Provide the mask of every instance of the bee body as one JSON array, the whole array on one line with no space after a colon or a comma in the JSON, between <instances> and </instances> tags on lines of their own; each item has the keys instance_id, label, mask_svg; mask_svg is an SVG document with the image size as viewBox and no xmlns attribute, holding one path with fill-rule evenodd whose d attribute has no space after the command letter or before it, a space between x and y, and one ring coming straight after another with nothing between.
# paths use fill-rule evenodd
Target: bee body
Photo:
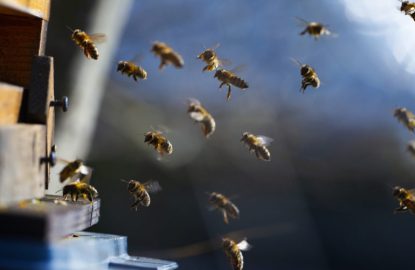
<instances>
[{"instance_id":1,"label":"bee body","mask_svg":"<svg viewBox=\"0 0 415 270\"><path fill-rule=\"evenodd\" d=\"M60 180L61 183L65 181L69 178L71 178L75 176L80 173L80 170L83 165L83 161L78 159L69 163L61 170L59 174Z\"/></svg>"},{"instance_id":2,"label":"bee body","mask_svg":"<svg viewBox=\"0 0 415 270\"><path fill-rule=\"evenodd\" d=\"M147 79L147 72L140 66L135 64L135 63L128 61L119 61L117 68L117 71L119 71L123 74L125 74L129 77L131 77L132 76L135 81L138 81L138 79L144 80Z\"/></svg>"},{"instance_id":3,"label":"bee body","mask_svg":"<svg viewBox=\"0 0 415 270\"><path fill-rule=\"evenodd\" d=\"M320 80L317 74L313 68L309 65L305 64L302 64L301 67L300 72L302 77L303 77L301 85L301 92L302 90L303 94L308 86L312 86L314 88L319 88L320 86Z\"/></svg>"},{"instance_id":4,"label":"bee body","mask_svg":"<svg viewBox=\"0 0 415 270\"><path fill-rule=\"evenodd\" d=\"M130 207L136 210L137 210L140 205L145 207L149 207L151 202L150 193L154 193L159 191L162 189L157 181L150 181L145 183L141 183L138 181L134 180L130 180L126 183L128 183L128 187L127 188L130 194L134 195L134 203Z\"/></svg>"},{"instance_id":5,"label":"bee body","mask_svg":"<svg viewBox=\"0 0 415 270\"><path fill-rule=\"evenodd\" d=\"M239 217L239 210L235 204L230 201L227 197L219 193L213 192L209 194L209 203L216 209L217 209L221 210L223 215L224 221L227 225L229 223L228 216L234 219L240 218Z\"/></svg>"},{"instance_id":6,"label":"bee body","mask_svg":"<svg viewBox=\"0 0 415 270\"><path fill-rule=\"evenodd\" d=\"M171 143L169 142L165 136L163 136L161 132L157 131L150 131L145 134L145 138L144 142L148 144L153 146L157 152L161 155L166 154L170 155L173 151L173 147Z\"/></svg>"},{"instance_id":7,"label":"bee body","mask_svg":"<svg viewBox=\"0 0 415 270\"><path fill-rule=\"evenodd\" d=\"M297 19L301 21L306 26L304 30L300 33L300 35L304 35L307 34L314 38L316 40L322 36L327 35L332 35L331 31L324 25L320 23L316 22L309 22L303 19L297 17Z\"/></svg>"},{"instance_id":8,"label":"bee body","mask_svg":"<svg viewBox=\"0 0 415 270\"><path fill-rule=\"evenodd\" d=\"M267 146L272 142L272 139L264 136L259 136L251 134L247 132L245 132L242 137L241 140L249 149L250 152L254 152L257 158L264 161L270 161L271 159L271 154Z\"/></svg>"},{"instance_id":9,"label":"bee body","mask_svg":"<svg viewBox=\"0 0 415 270\"><path fill-rule=\"evenodd\" d=\"M399 207L394 211L396 212L400 212L411 211L411 213L415 214L415 190L408 190L404 188L398 186L396 187L395 187L393 192L393 196L397 198L399 202Z\"/></svg>"},{"instance_id":10,"label":"bee body","mask_svg":"<svg viewBox=\"0 0 415 270\"><path fill-rule=\"evenodd\" d=\"M221 62L218 57L214 49L206 49L205 51L198 55L198 59L200 59L206 63L207 64L203 69L202 71L212 71L216 70L220 66Z\"/></svg>"},{"instance_id":11,"label":"bee body","mask_svg":"<svg viewBox=\"0 0 415 270\"><path fill-rule=\"evenodd\" d=\"M403 123L408 130L412 132L414 132L415 130L415 116L412 112L405 108L399 108L394 111L394 115L398 120L399 122Z\"/></svg>"},{"instance_id":12,"label":"bee body","mask_svg":"<svg viewBox=\"0 0 415 270\"><path fill-rule=\"evenodd\" d=\"M68 197L74 202L75 202L77 201L79 197L86 199L91 202L98 196L98 193L96 189L92 186L86 183L77 181L78 182L71 183L63 187L63 197L65 201Z\"/></svg>"},{"instance_id":13,"label":"bee body","mask_svg":"<svg viewBox=\"0 0 415 270\"><path fill-rule=\"evenodd\" d=\"M401 6L400 11L405 13L405 15L409 15L410 16L415 20L415 4L414 2L404 1L400 1L402 2Z\"/></svg>"},{"instance_id":14,"label":"bee body","mask_svg":"<svg viewBox=\"0 0 415 270\"><path fill-rule=\"evenodd\" d=\"M198 100L194 99L189 99L189 103L188 112L191 118L195 121L199 123L200 123L202 131L206 138L210 137L214 132L216 128L216 124L214 119L211 115L201 104Z\"/></svg>"},{"instance_id":15,"label":"bee body","mask_svg":"<svg viewBox=\"0 0 415 270\"><path fill-rule=\"evenodd\" d=\"M248 88L248 86L247 82L242 79L232 72L224 69L218 69L215 73L214 77L218 79L221 83L219 87L220 88L224 85L228 85L227 100L229 100L231 96L231 85L232 85L239 88L243 90L247 88Z\"/></svg>"},{"instance_id":16,"label":"bee body","mask_svg":"<svg viewBox=\"0 0 415 270\"><path fill-rule=\"evenodd\" d=\"M184 65L183 57L166 44L162 42L155 42L153 45L151 50L155 55L160 57L161 61L160 66L159 64L159 69L163 69L165 65L171 64L177 68L182 68Z\"/></svg>"},{"instance_id":17,"label":"bee body","mask_svg":"<svg viewBox=\"0 0 415 270\"><path fill-rule=\"evenodd\" d=\"M230 259L233 270L243 270L244 262L243 258L242 251L249 250L250 247L248 243L244 240L239 243L237 243L234 241L228 238L223 238L225 239L222 239L223 248L227 257Z\"/></svg>"},{"instance_id":18,"label":"bee body","mask_svg":"<svg viewBox=\"0 0 415 270\"><path fill-rule=\"evenodd\" d=\"M87 58L91 58L95 60L97 60L99 56L99 54L98 50L91 37L85 32L80 30L81 29L75 29L72 34L72 38L78 46L82 48L84 52L84 54Z\"/></svg>"}]
</instances>

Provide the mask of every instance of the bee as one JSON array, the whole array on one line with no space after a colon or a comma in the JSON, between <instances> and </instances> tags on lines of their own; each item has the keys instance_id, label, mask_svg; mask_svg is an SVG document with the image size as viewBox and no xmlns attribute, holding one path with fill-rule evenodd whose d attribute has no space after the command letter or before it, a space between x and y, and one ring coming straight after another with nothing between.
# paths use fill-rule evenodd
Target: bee
<instances>
[{"instance_id":1,"label":"bee","mask_svg":"<svg viewBox=\"0 0 415 270\"><path fill-rule=\"evenodd\" d=\"M292 59L296 64L300 66L300 73L303 79L301 85L300 92L304 93L306 89L308 86L312 86L314 88L319 88L321 83L317 73L316 72L310 65L304 64L303 64L299 61L295 59Z\"/></svg>"},{"instance_id":2,"label":"bee","mask_svg":"<svg viewBox=\"0 0 415 270\"><path fill-rule=\"evenodd\" d=\"M394 115L398 120L398 121L403 123L407 128L409 131L414 132L415 126L415 115L410 111L405 108L399 108L394 111Z\"/></svg>"},{"instance_id":3,"label":"bee","mask_svg":"<svg viewBox=\"0 0 415 270\"><path fill-rule=\"evenodd\" d=\"M89 201L90 202L92 202L94 198L98 197L98 193L96 189L92 186L86 183L78 181L71 183L63 187L63 199L67 201L68 197L75 203L78 199L80 197Z\"/></svg>"},{"instance_id":4,"label":"bee","mask_svg":"<svg viewBox=\"0 0 415 270\"><path fill-rule=\"evenodd\" d=\"M72 40L84 51L84 55L89 59L91 58L95 60L97 60L99 56L99 53L95 43L99 43L105 41L106 37L105 34L95 34L89 35L85 32L79 29L75 29L72 33Z\"/></svg>"},{"instance_id":5,"label":"bee","mask_svg":"<svg viewBox=\"0 0 415 270\"><path fill-rule=\"evenodd\" d=\"M200 54L199 54L197 58L202 60L203 61L207 64L203 69L202 71L213 71L217 69L222 65L225 64L225 60L219 59L215 50L219 45L216 45L215 48L209 48L204 51Z\"/></svg>"},{"instance_id":6,"label":"bee","mask_svg":"<svg viewBox=\"0 0 415 270\"><path fill-rule=\"evenodd\" d=\"M219 193L213 192L212 193L208 193L209 197L208 202L212 205L213 209L219 209L222 213L225 225L226 224L230 223L229 222L228 216L234 219L238 219L239 217L239 210L235 204L231 202L231 200L225 196Z\"/></svg>"},{"instance_id":7,"label":"bee","mask_svg":"<svg viewBox=\"0 0 415 270\"><path fill-rule=\"evenodd\" d=\"M128 188L129 193L133 195L135 200L131 207L132 208L138 211L138 207L141 205L145 207L149 207L151 202L150 195L148 194L153 193L155 193L161 191L161 187L157 181L149 181L144 183L140 183L140 182L135 180L131 180L127 181L122 179L121 181L126 182L128 185L127 190Z\"/></svg>"},{"instance_id":8,"label":"bee","mask_svg":"<svg viewBox=\"0 0 415 270\"><path fill-rule=\"evenodd\" d=\"M211 115L201 104L198 100L194 99L189 99L188 113L193 120L199 123L200 123L202 131L206 138L208 138L214 133L216 126L215 120L214 119Z\"/></svg>"},{"instance_id":9,"label":"bee","mask_svg":"<svg viewBox=\"0 0 415 270\"><path fill-rule=\"evenodd\" d=\"M233 270L243 270L243 267L244 263L243 258L242 251L248 251L251 247L247 241L246 240L240 241L242 242L237 243L229 238L223 238L222 241L223 248L227 257L230 259Z\"/></svg>"},{"instance_id":10,"label":"bee","mask_svg":"<svg viewBox=\"0 0 415 270\"><path fill-rule=\"evenodd\" d=\"M404 188L397 186L393 189L393 196L396 197L399 202L399 207L394 211L397 212L405 212L409 210L413 214L415 214L415 189L412 189L408 190Z\"/></svg>"},{"instance_id":11,"label":"bee","mask_svg":"<svg viewBox=\"0 0 415 270\"><path fill-rule=\"evenodd\" d=\"M231 71L223 69L217 69L215 73L214 78L217 78L221 83L219 87L220 89L224 85L228 85L227 100L229 100L231 96L231 85L232 85L239 88L243 90L247 88L248 88L248 86L247 82L242 79L235 74Z\"/></svg>"},{"instance_id":12,"label":"bee","mask_svg":"<svg viewBox=\"0 0 415 270\"><path fill-rule=\"evenodd\" d=\"M409 15L410 16L415 20L415 3L413 2L406 1L400 0L401 4L400 11L405 13L405 15Z\"/></svg>"},{"instance_id":13,"label":"bee","mask_svg":"<svg viewBox=\"0 0 415 270\"><path fill-rule=\"evenodd\" d=\"M85 166L82 160L78 159L77 159L71 162L64 161L68 163L60 172L59 174L60 182L62 183L68 179L68 178L76 180L80 180L78 179L83 178L86 176L90 176L91 174L91 170L89 167Z\"/></svg>"},{"instance_id":14,"label":"bee","mask_svg":"<svg viewBox=\"0 0 415 270\"><path fill-rule=\"evenodd\" d=\"M160 131L150 131L144 134L145 137L144 142L150 145L153 145L156 151L161 155L166 154L170 155L173 151L173 147L172 145L167 139Z\"/></svg>"},{"instance_id":15,"label":"bee","mask_svg":"<svg viewBox=\"0 0 415 270\"><path fill-rule=\"evenodd\" d=\"M242 142L248 147L250 152L254 152L257 158L264 161L270 161L271 159L271 154L268 148L267 147L272 143L273 139L263 136L259 135L254 135L250 133L246 132L244 132L240 142Z\"/></svg>"},{"instance_id":16,"label":"bee","mask_svg":"<svg viewBox=\"0 0 415 270\"><path fill-rule=\"evenodd\" d=\"M160 66L159 64L159 69L163 69L165 65L170 64L174 65L177 68L182 68L184 65L183 57L166 44L165 43L156 41L157 42L154 42L151 50L155 55L160 57L161 61Z\"/></svg>"},{"instance_id":17,"label":"bee","mask_svg":"<svg viewBox=\"0 0 415 270\"><path fill-rule=\"evenodd\" d=\"M324 25L320 23L316 22L309 22L303 19L297 17L298 21L299 20L306 25L306 28L299 34L302 35L308 34L311 36L316 40L322 36L327 35L327 36L332 34L328 28Z\"/></svg>"},{"instance_id":18,"label":"bee","mask_svg":"<svg viewBox=\"0 0 415 270\"><path fill-rule=\"evenodd\" d=\"M129 77L131 77L132 76L135 81L138 81L138 79L144 80L147 79L147 72L140 66L131 61L119 61L117 67L117 71L119 71L123 74L125 74Z\"/></svg>"},{"instance_id":19,"label":"bee","mask_svg":"<svg viewBox=\"0 0 415 270\"><path fill-rule=\"evenodd\" d=\"M413 140L409 142L407 146L407 150L414 156L415 156L415 140Z\"/></svg>"}]
</instances>

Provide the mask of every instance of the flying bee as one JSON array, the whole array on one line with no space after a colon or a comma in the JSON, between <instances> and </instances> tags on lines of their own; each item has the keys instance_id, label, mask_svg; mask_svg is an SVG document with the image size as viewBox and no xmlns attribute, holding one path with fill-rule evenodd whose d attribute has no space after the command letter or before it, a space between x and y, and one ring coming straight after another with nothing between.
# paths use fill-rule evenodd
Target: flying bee
<instances>
[{"instance_id":1,"label":"flying bee","mask_svg":"<svg viewBox=\"0 0 415 270\"><path fill-rule=\"evenodd\" d=\"M400 11L405 13L405 15L409 15L410 16L415 20L415 3L413 2L406 1L400 0L401 4Z\"/></svg>"},{"instance_id":2,"label":"flying bee","mask_svg":"<svg viewBox=\"0 0 415 270\"><path fill-rule=\"evenodd\" d=\"M135 180L131 180L127 181L122 179L121 181L126 182L128 185L127 190L128 188L129 193L133 195L135 200L131 207L132 208L136 210L137 210L140 205L145 207L149 207L151 202L150 193L155 193L161 191L161 187L157 181L149 181L144 183L140 183L140 182Z\"/></svg>"},{"instance_id":3,"label":"flying bee","mask_svg":"<svg viewBox=\"0 0 415 270\"><path fill-rule=\"evenodd\" d=\"M404 188L397 186L393 189L393 196L396 197L399 202L399 207L394 211L397 212L405 212L409 210L413 214L415 214L415 189L412 189L408 190Z\"/></svg>"},{"instance_id":4,"label":"flying bee","mask_svg":"<svg viewBox=\"0 0 415 270\"><path fill-rule=\"evenodd\" d=\"M404 124L409 131L414 132L415 128L415 115L410 111L405 108L399 108L394 110L394 115L398 120L400 122Z\"/></svg>"},{"instance_id":5,"label":"flying bee","mask_svg":"<svg viewBox=\"0 0 415 270\"><path fill-rule=\"evenodd\" d=\"M194 99L189 99L188 113L193 120L199 123L200 123L202 131L206 138L208 138L214 133L216 126L215 120L214 119L211 115L201 104L198 100Z\"/></svg>"},{"instance_id":6,"label":"flying bee","mask_svg":"<svg viewBox=\"0 0 415 270\"><path fill-rule=\"evenodd\" d=\"M308 86L312 86L314 88L319 88L321 83L317 73L316 72L310 65L304 64L303 64L299 61L295 59L292 59L296 64L300 66L300 73L303 79L302 80L301 85L300 92L304 93L306 89Z\"/></svg>"},{"instance_id":7,"label":"flying bee","mask_svg":"<svg viewBox=\"0 0 415 270\"><path fill-rule=\"evenodd\" d=\"M138 81L138 79L144 80L147 79L147 72L140 66L131 61L119 61L117 67L117 71L119 71L123 74L125 74L129 77L131 77L132 76L135 81Z\"/></svg>"},{"instance_id":8,"label":"flying bee","mask_svg":"<svg viewBox=\"0 0 415 270\"><path fill-rule=\"evenodd\" d=\"M70 29L72 32L72 40L84 51L84 55L89 59L91 58L95 60L97 60L99 56L99 53L95 43L99 43L103 42L107 39L106 38L105 34L100 34L102 33L89 35L87 33L79 29L72 30Z\"/></svg>"},{"instance_id":9,"label":"flying bee","mask_svg":"<svg viewBox=\"0 0 415 270\"><path fill-rule=\"evenodd\" d=\"M302 35L308 34L311 36L316 40L322 36L327 35L327 36L332 35L332 34L328 28L324 25L320 23L316 22L309 22L303 19L297 17L297 19L303 23L307 27L299 34Z\"/></svg>"},{"instance_id":10,"label":"flying bee","mask_svg":"<svg viewBox=\"0 0 415 270\"><path fill-rule=\"evenodd\" d=\"M159 131L150 131L144 134L145 137L144 142L150 145L153 145L156 151L161 155L166 154L170 155L173 151L173 147L172 145L164 135Z\"/></svg>"},{"instance_id":11,"label":"flying bee","mask_svg":"<svg viewBox=\"0 0 415 270\"><path fill-rule=\"evenodd\" d=\"M223 66L226 62L226 61L221 59L217 56L216 49L220 45L217 45L213 48L209 48L204 51L200 54L199 54L197 58L202 60L203 61L207 64L203 69L202 71L213 71L218 69L220 67L218 66Z\"/></svg>"},{"instance_id":12,"label":"flying bee","mask_svg":"<svg viewBox=\"0 0 415 270\"><path fill-rule=\"evenodd\" d=\"M156 41L157 42L154 42L151 50L155 55L160 57L161 61L160 66L159 64L159 69L163 69L165 65L170 64L174 65L177 68L181 68L185 65L183 59L180 54L176 52L170 47L165 43Z\"/></svg>"},{"instance_id":13,"label":"flying bee","mask_svg":"<svg viewBox=\"0 0 415 270\"><path fill-rule=\"evenodd\" d=\"M208 202L212 205L213 209L217 209L221 211L223 216L224 222L226 224L230 223L229 222L228 216L234 219L238 219L239 217L239 210L235 204L231 202L231 200L225 196L219 193L213 192L212 193L208 193L209 197Z\"/></svg>"},{"instance_id":14,"label":"flying bee","mask_svg":"<svg viewBox=\"0 0 415 270\"><path fill-rule=\"evenodd\" d=\"M71 162L67 161L64 161L68 164L61 170L59 174L60 182L62 183L68 179L78 180L87 176L89 176L88 181L89 179L92 171L89 167L85 166L82 160L78 159L75 160Z\"/></svg>"},{"instance_id":15,"label":"flying bee","mask_svg":"<svg viewBox=\"0 0 415 270\"><path fill-rule=\"evenodd\" d=\"M242 142L248 147L250 152L254 152L257 158L264 161L270 161L271 159L271 154L268 148L267 147L272 143L273 139L263 136L259 135L254 135L250 133L246 132L244 132L240 142Z\"/></svg>"},{"instance_id":16,"label":"flying bee","mask_svg":"<svg viewBox=\"0 0 415 270\"><path fill-rule=\"evenodd\" d=\"M69 198L75 203L78 199L80 197L89 201L90 202L92 202L94 198L98 197L98 193L96 189L92 186L86 183L78 181L71 183L63 187L63 199L66 200Z\"/></svg>"},{"instance_id":17,"label":"flying bee","mask_svg":"<svg viewBox=\"0 0 415 270\"><path fill-rule=\"evenodd\" d=\"M415 157L415 140L413 140L409 142L407 146L407 150Z\"/></svg>"},{"instance_id":18,"label":"flying bee","mask_svg":"<svg viewBox=\"0 0 415 270\"><path fill-rule=\"evenodd\" d=\"M230 259L233 270L243 270L243 267L244 263L243 258L242 251L247 251L252 248L246 240L240 241L242 242L237 243L229 238L223 238L222 241L223 248L227 257Z\"/></svg>"},{"instance_id":19,"label":"flying bee","mask_svg":"<svg viewBox=\"0 0 415 270\"><path fill-rule=\"evenodd\" d=\"M248 84L246 82L231 71L223 69L217 69L215 73L214 78L217 78L221 83L219 87L220 89L224 85L228 85L227 100L229 100L231 96L231 85L232 85L239 88L243 90L247 88L248 88Z\"/></svg>"}]
</instances>

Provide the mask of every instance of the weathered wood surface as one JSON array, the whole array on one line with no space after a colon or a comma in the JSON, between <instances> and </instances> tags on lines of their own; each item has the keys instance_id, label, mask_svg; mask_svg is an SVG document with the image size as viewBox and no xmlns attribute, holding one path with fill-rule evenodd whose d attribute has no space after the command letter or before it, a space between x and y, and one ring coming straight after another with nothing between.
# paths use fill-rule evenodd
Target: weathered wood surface
<instances>
[{"instance_id":1,"label":"weathered wood surface","mask_svg":"<svg viewBox=\"0 0 415 270\"><path fill-rule=\"evenodd\" d=\"M43 197L45 190L45 165L40 163L41 158L45 156L46 142L46 127L42 125L16 124L14 125L8 125L0 126L0 204L7 204L26 199Z\"/></svg>"},{"instance_id":2,"label":"weathered wood surface","mask_svg":"<svg viewBox=\"0 0 415 270\"><path fill-rule=\"evenodd\" d=\"M22 202L0 209L0 238L5 237L19 239L27 239L47 242L59 240L78 231L86 229L98 223L100 210L100 198L96 199L91 203L81 200L76 202L68 201L64 201L65 205L54 203L54 201L62 197L49 195L39 201L33 201Z\"/></svg>"},{"instance_id":3,"label":"weathered wood surface","mask_svg":"<svg viewBox=\"0 0 415 270\"><path fill-rule=\"evenodd\" d=\"M40 18L44 20L49 20L50 10L50 0L0 0L0 14L3 14L19 16L28 16Z\"/></svg>"},{"instance_id":4,"label":"weathered wood surface","mask_svg":"<svg viewBox=\"0 0 415 270\"><path fill-rule=\"evenodd\" d=\"M14 124L18 122L20 112L23 95L23 88L8 84L0 82L0 125L9 124Z\"/></svg>"}]
</instances>

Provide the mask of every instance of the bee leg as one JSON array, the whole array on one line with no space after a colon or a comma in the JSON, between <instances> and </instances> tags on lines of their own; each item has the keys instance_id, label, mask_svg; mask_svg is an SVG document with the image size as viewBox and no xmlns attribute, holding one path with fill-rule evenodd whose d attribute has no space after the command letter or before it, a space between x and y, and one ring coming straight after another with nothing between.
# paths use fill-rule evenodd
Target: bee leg
<instances>
[{"instance_id":1,"label":"bee leg","mask_svg":"<svg viewBox=\"0 0 415 270\"><path fill-rule=\"evenodd\" d=\"M227 100L228 102L231 96L231 86L228 84Z\"/></svg>"},{"instance_id":2,"label":"bee leg","mask_svg":"<svg viewBox=\"0 0 415 270\"><path fill-rule=\"evenodd\" d=\"M159 66L159 70L162 70L167 63L164 59L162 59Z\"/></svg>"},{"instance_id":3,"label":"bee leg","mask_svg":"<svg viewBox=\"0 0 415 270\"><path fill-rule=\"evenodd\" d=\"M71 196L71 200L74 202L76 202L78 198L78 193L72 193Z\"/></svg>"},{"instance_id":4,"label":"bee leg","mask_svg":"<svg viewBox=\"0 0 415 270\"><path fill-rule=\"evenodd\" d=\"M222 213L225 225L226 224L230 223L229 222L226 210L222 209Z\"/></svg>"},{"instance_id":5,"label":"bee leg","mask_svg":"<svg viewBox=\"0 0 415 270\"><path fill-rule=\"evenodd\" d=\"M300 35L303 35L307 33L308 32L308 28L307 28L301 32Z\"/></svg>"},{"instance_id":6,"label":"bee leg","mask_svg":"<svg viewBox=\"0 0 415 270\"><path fill-rule=\"evenodd\" d=\"M86 50L86 46L83 51L84 51L84 54L88 59L91 58L87 49Z\"/></svg>"},{"instance_id":7,"label":"bee leg","mask_svg":"<svg viewBox=\"0 0 415 270\"><path fill-rule=\"evenodd\" d=\"M93 199L92 193L90 192L88 192L87 197L88 201L92 203Z\"/></svg>"},{"instance_id":8,"label":"bee leg","mask_svg":"<svg viewBox=\"0 0 415 270\"><path fill-rule=\"evenodd\" d=\"M137 75L133 75L133 78L137 83L138 79Z\"/></svg>"},{"instance_id":9,"label":"bee leg","mask_svg":"<svg viewBox=\"0 0 415 270\"><path fill-rule=\"evenodd\" d=\"M203 72L208 70L209 66L208 65L204 67L202 71L203 71Z\"/></svg>"},{"instance_id":10,"label":"bee leg","mask_svg":"<svg viewBox=\"0 0 415 270\"><path fill-rule=\"evenodd\" d=\"M407 211L409 209L407 207L401 204L399 207L394 210L394 213L403 212Z\"/></svg>"},{"instance_id":11,"label":"bee leg","mask_svg":"<svg viewBox=\"0 0 415 270\"><path fill-rule=\"evenodd\" d=\"M219 88L223 88L221 87L226 84L225 82L222 82L219 87Z\"/></svg>"}]
</instances>

